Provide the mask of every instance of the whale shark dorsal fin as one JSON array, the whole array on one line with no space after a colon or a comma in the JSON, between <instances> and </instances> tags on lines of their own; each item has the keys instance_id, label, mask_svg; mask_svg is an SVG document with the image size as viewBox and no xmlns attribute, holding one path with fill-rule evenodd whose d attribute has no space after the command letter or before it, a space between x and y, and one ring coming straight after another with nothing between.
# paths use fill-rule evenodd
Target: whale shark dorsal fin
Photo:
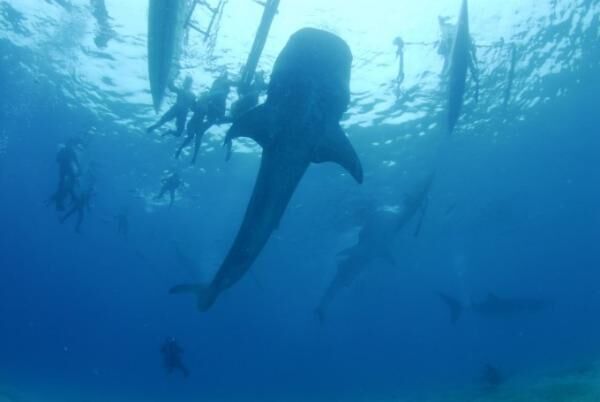
<instances>
[{"instance_id":1,"label":"whale shark dorsal fin","mask_svg":"<svg viewBox=\"0 0 600 402\"><path fill-rule=\"evenodd\" d=\"M265 104L262 104L246 112L235 121L227 133L225 143L229 142L233 139L241 137L247 137L252 139L263 148L268 145L270 138L270 114Z\"/></svg>"},{"instance_id":2,"label":"whale shark dorsal fin","mask_svg":"<svg viewBox=\"0 0 600 402\"><path fill-rule=\"evenodd\" d=\"M312 160L314 163L335 162L347 170L358 183L362 183L363 179L363 172L361 163L351 143L339 124L335 124L330 129L323 133L321 140L317 145L313 151Z\"/></svg>"}]
</instances>

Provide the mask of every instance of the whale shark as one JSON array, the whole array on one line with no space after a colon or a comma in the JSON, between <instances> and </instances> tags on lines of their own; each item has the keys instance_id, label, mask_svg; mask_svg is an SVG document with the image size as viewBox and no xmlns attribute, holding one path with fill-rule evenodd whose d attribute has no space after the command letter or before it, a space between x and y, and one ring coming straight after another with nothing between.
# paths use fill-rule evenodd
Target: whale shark
<instances>
[{"instance_id":1,"label":"whale shark","mask_svg":"<svg viewBox=\"0 0 600 402\"><path fill-rule=\"evenodd\" d=\"M315 311L320 323L324 322L326 310L333 301L342 290L351 286L354 282L368 267L372 262L381 261L393 267L398 266L393 254L392 243L395 237L410 220L420 211L424 211L431 186L433 182L433 173L410 194L405 196L402 204L398 211L382 210L375 211L366 221L359 231L358 240L356 244L338 253L338 258L336 274L326 289ZM417 224L419 230L423 220L419 219Z\"/></svg>"},{"instance_id":2,"label":"whale shark","mask_svg":"<svg viewBox=\"0 0 600 402\"><path fill-rule=\"evenodd\" d=\"M478 96L478 78L475 66L474 54L474 50L470 35L469 22L468 5L467 0L463 0L460 12L450 56L450 61L448 77L447 127L448 133L451 134L460 116L466 84L466 80L467 72L470 71L477 85L476 92L476 99Z\"/></svg>"},{"instance_id":3,"label":"whale shark","mask_svg":"<svg viewBox=\"0 0 600 402\"><path fill-rule=\"evenodd\" d=\"M199 311L206 311L211 307L221 293L239 281L250 268L277 227L295 190L311 163L335 162L340 165L360 184L363 179L363 170L357 154L340 125L340 121L349 104L350 96L349 88L352 58L350 48L340 37L328 32L311 28L304 28L293 34L275 61L265 102L244 114L234 122L226 135L226 143L238 137L250 137L263 148L257 179L240 228L228 253L211 282L205 285L195 284L186 284L173 287L169 293L191 293L197 296L197 303Z\"/></svg>"},{"instance_id":4,"label":"whale shark","mask_svg":"<svg viewBox=\"0 0 600 402\"><path fill-rule=\"evenodd\" d=\"M438 297L447 305L450 311L452 323L456 323L461 316L464 310L468 309L480 316L488 318L507 318L528 313L537 313L550 307L551 302L546 300L530 298L514 298L500 297L493 293L489 293L486 298L479 302L475 302L468 305L465 305L455 298L441 292L437 292Z\"/></svg>"}]
</instances>

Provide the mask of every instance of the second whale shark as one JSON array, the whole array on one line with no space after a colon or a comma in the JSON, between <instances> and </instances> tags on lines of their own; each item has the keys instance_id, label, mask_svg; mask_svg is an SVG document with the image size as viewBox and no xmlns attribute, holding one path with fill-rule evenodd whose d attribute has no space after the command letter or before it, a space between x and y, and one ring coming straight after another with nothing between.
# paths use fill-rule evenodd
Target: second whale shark
<instances>
[{"instance_id":1,"label":"second whale shark","mask_svg":"<svg viewBox=\"0 0 600 402\"><path fill-rule=\"evenodd\" d=\"M486 298L479 302L474 302L468 305L465 305L457 299L442 292L437 292L438 296L444 304L446 304L450 311L452 323L456 323L461 316L464 310L468 309L483 317L494 318L507 318L526 313L537 313L550 307L553 303L547 300L528 298L516 298L500 297L493 293L489 293Z\"/></svg>"},{"instance_id":2,"label":"second whale shark","mask_svg":"<svg viewBox=\"0 0 600 402\"><path fill-rule=\"evenodd\" d=\"M322 324L325 319L326 311L337 296L344 289L350 287L363 272L374 262L379 260L393 266L397 265L393 254L392 243L397 234L421 211L421 215L417 223L416 236L420 228L425 211L429 192L434 180L434 174L430 174L412 193L406 195L398 211L394 212L385 210L375 211L367 220L360 230L357 243L350 247L338 253L337 270L332 280L326 289L315 311L317 317Z\"/></svg>"},{"instance_id":3,"label":"second whale shark","mask_svg":"<svg viewBox=\"0 0 600 402\"><path fill-rule=\"evenodd\" d=\"M254 262L278 225L295 190L311 163L334 162L345 168L356 181L361 183L363 179L362 166L355 151L340 125L340 121L350 102L350 79L352 56L349 46L340 37L328 32L311 28L304 28L292 35L274 64L265 103L249 111L233 123L226 137L226 143L237 137L249 137L258 143L263 149L260 167L255 186L239 231L224 261L209 285L186 284L173 287L170 293L191 293L196 295L198 310L207 311L223 291L229 288L242 278Z\"/></svg>"}]
</instances>

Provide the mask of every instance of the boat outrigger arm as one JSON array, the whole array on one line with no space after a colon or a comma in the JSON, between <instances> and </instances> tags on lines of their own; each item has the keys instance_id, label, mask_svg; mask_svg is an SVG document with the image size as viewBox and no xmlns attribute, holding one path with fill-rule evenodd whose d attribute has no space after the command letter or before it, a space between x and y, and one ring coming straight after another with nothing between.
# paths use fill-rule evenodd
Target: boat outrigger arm
<instances>
[{"instance_id":1,"label":"boat outrigger arm","mask_svg":"<svg viewBox=\"0 0 600 402\"><path fill-rule=\"evenodd\" d=\"M218 16L221 15L227 0L220 0L216 7L212 7L207 1L203 0L196 0L186 20L186 24L189 28L193 29L198 32L204 36L204 41L206 42L210 36ZM204 30L192 21L192 16L194 12L197 5L200 5L204 7L209 10L212 15L211 19L207 28Z\"/></svg>"},{"instance_id":2,"label":"boat outrigger arm","mask_svg":"<svg viewBox=\"0 0 600 402\"><path fill-rule=\"evenodd\" d=\"M276 15L280 0L268 0L265 2L257 2L265 7L249 56L246 63L242 71L240 80L239 87L242 92L249 88L252 83L260 57L264 48L275 14Z\"/></svg>"}]
</instances>

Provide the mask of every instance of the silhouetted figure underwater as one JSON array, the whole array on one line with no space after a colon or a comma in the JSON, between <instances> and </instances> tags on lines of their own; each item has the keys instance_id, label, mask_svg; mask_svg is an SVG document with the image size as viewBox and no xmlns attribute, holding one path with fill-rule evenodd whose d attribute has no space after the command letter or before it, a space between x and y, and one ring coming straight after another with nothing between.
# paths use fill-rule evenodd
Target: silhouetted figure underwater
<instances>
[{"instance_id":1,"label":"silhouetted figure underwater","mask_svg":"<svg viewBox=\"0 0 600 402\"><path fill-rule=\"evenodd\" d=\"M160 127L169 121L176 120L176 129L168 131L163 135L171 134L178 137L182 134L185 129L188 113L195 101L195 96L191 90L193 80L189 75L184 80L182 88L175 87L171 82L168 89L177 94L176 102L161 118L158 122L148 128L147 131L149 133Z\"/></svg>"},{"instance_id":2,"label":"silhouetted figure underwater","mask_svg":"<svg viewBox=\"0 0 600 402\"><path fill-rule=\"evenodd\" d=\"M174 202L175 198L175 191L179 188L182 183L182 181L178 173L175 172L170 175L162 180L162 185L161 189L159 193L155 198L155 200L159 200L163 198L168 191L170 198L170 206L172 206Z\"/></svg>"},{"instance_id":3,"label":"silhouetted figure underwater","mask_svg":"<svg viewBox=\"0 0 600 402\"><path fill-rule=\"evenodd\" d=\"M486 391L494 391L506 381L504 377L497 367L490 364L485 364L482 370L480 380L483 386Z\"/></svg>"},{"instance_id":4,"label":"silhouetted figure underwater","mask_svg":"<svg viewBox=\"0 0 600 402\"><path fill-rule=\"evenodd\" d=\"M239 86L238 89L238 99L231 107L231 119L235 121L239 117L249 110L258 105L260 96L264 92L268 89L268 85L265 81L264 72L259 71L255 73L254 79L250 85L245 87Z\"/></svg>"},{"instance_id":5,"label":"silhouetted figure underwater","mask_svg":"<svg viewBox=\"0 0 600 402\"><path fill-rule=\"evenodd\" d=\"M194 104L192 108L193 114L187 125L186 132L187 130L187 135L183 142L176 152L175 157L178 159L183 149L190 145L191 142L195 140L194 152L192 159L192 164L196 163L197 156L201 143L203 137L205 133L214 123L207 118L208 114L208 106L210 94L206 93L199 97Z\"/></svg>"},{"instance_id":6,"label":"silhouetted figure underwater","mask_svg":"<svg viewBox=\"0 0 600 402\"><path fill-rule=\"evenodd\" d=\"M78 185L78 180L81 169L76 150L76 147L81 143L75 139L69 139L66 143L60 146L56 156L56 161L58 165L59 177L57 189L53 195L47 200L47 205L55 204L57 211L64 211L65 207L65 202L69 196L73 202L76 197L75 191Z\"/></svg>"},{"instance_id":7,"label":"silhouetted figure underwater","mask_svg":"<svg viewBox=\"0 0 600 402\"><path fill-rule=\"evenodd\" d=\"M174 338L170 337L162 344L161 348L161 352L163 359L163 363L164 367L168 374L172 374L175 370L180 370L185 378L189 377L190 372L184 364L183 365L182 358L183 350Z\"/></svg>"},{"instance_id":8,"label":"silhouetted figure underwater","mask_svg":"<svg viewBox=\"0 0 600 402\"><path fill-rule=\"evenodd\" d=\"M175 157L178 158L183 150L195 139L193 158L191 163L195 164L203 137L207 130L214 125L225 123L226 103L231 87L236 84L229 80L226 69L213 83L209 91L201 96L196 101L192 107L193 115L187 125L187 136L177 151Z\"/></svg>"},{"instance_id":9,"label":"silhouetted figure underwater","mask_svg":"<svg viewBox=\"0 0 600 402\"><path fill-rule=\"evenodd\" d=\"M208 93L207 114L207 120L213 124L220 124L225 122L226 104L227 97L228 97L232 86L237 85L229 79L228 71L224 70L219 77L214 81Z\"/></svg>"},{"instance_id":10,"label":"silhouetted figure underwater","mask_svg":"<svg viewBox=\"0 0 600 402\"><path fill-rule=\"evenodd\" d=\"M89 213L91 210L91 200L95 194L93 187L90 187L88 190L84 191L73 199L72 205L70 210L59 220L61 224L65 222L68 218L77 213L77 219L75 229L77 233L81 233L81 226L83 222L86 212Z\"/></svg>"},{"instance_id":11,"label":"silhouetted figure underwater","mask_svg":"<svg viewBox=\"0 0 600 402\"><path fill-rule=\"evenodd\" d=\"M395 81L395 92L397 99L400 95L400 88L405 79L404 64L404 47L405 45L403 39L400 37L396 37L393 43L397 48L396 52L396 56L398 59L398 70L397 75Z\"/></svg>"}]
</instances>

